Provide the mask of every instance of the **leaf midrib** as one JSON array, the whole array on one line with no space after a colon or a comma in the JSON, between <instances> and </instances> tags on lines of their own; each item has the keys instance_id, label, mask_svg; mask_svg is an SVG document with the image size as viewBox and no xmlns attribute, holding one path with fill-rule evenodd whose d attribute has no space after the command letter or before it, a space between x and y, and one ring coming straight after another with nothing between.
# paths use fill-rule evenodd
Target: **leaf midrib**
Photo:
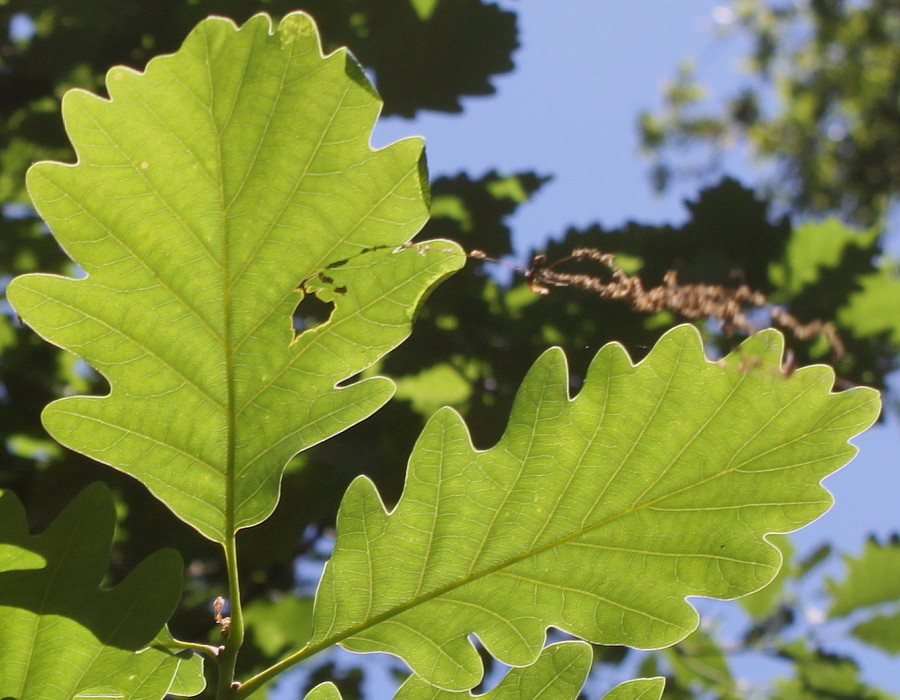
<instances>
[{"instance_id":1,"label":"leaf midrib","mask_svg":"<svg viewBox=\"0 0 900 700\"><path fill-rule=\"evenodd\" d=\"M747 463L756 459L762 455L755 455L753 459L732 465L717 473L686 485L638 505L629 508L539 547L531 549L474 573L467 575L383 612L371 618L306 648L319 650L343 641L392 618L480 579L500 572L521 562L550 550L567 544L591 532L643 510L655 507L662 502L739 470ZM788 443L780 444L778 448L804 438L825 428L820 427L815 430L796 437ZM817 385L809 384L796 398L802 396ZM784 409L772 416L766 424L770 424ZM645 615L644 611L636 611Z\"/></svg>"}]
</instances>

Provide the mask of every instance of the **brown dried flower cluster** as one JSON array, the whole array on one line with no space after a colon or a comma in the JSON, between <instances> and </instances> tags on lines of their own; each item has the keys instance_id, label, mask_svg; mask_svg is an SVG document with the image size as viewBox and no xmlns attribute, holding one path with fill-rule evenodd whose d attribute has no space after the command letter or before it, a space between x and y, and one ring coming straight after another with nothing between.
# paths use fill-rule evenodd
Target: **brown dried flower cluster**
<instances>
[{"instance_id":1,"label":"brown dried flower cluster","mask_svg":"<svg viewBox=\"0 0 900 700\"><path fill-rule=\"evenodd\" d=\"M743 284L735 288L711 284L679 284L675 270L667 271L662 285L646 290L640 277L626 273L616 265L615 255L592 248L577 248L569 255L551 263L541 254L534 257L530 267L522 272L532 291L539 294L548 294L551 287L574 287L594 293L605 299L626 301L636 312L657 313L665 310L678 314L687 319L714 318L721 321L726 332L736 331L751 334L759 330L745 314L749 308L766 309L773 324L789 332L798 340L809 340L817 336L825 337L836 359L843 354L843 346L833 326L820 320L804 323L782 308L771 304L766 295ZM564 263L592 260L608 268L611 277L607 280L588 274L557 271L557 267ZM473 259L490 260L483 252L475 250L469 254Z\"/></svg>"}]
</instances>

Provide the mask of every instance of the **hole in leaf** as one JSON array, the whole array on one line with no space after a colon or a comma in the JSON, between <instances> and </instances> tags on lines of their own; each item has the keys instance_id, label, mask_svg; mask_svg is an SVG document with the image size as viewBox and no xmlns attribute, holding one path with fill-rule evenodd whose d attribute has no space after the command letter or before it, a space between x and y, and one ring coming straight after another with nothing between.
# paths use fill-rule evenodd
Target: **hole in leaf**
<instances>
[{"instance_id":1,"label":"hole in leaf","mask_svg":"<svg viewBox=\"0 0 900 700\"><path fill-rule=\"evenodd\" d=\"M317 327L328 321L334 310L335 306L333 302L325 302L319 299L315 294L307 293L300 302L293 313L293 327L295 334L299 334Z\"/></svg>"}]
</instances>

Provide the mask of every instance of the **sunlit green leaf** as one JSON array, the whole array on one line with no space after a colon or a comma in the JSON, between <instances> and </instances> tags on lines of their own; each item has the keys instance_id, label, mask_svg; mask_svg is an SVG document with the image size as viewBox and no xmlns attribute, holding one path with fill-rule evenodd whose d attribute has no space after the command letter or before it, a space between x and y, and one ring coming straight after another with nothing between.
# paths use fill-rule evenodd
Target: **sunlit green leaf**
<instances>
[{"instance_id":1,"label":"sunlit green leaf","mask_svg":"<svg viewBox=\"0 0 900 700\"><path fill-rule=\"evenodd\" d=\"M900 601L900 540L895 538L883 544L873 539L867 540L863 553L858 557L845 557L846 573L841 581L829 580L828 587L833 599L828 613L833 617L845 616L860 608L887 602Z\"/></svg>"},{"instance_id":2,"label":"sunlit green leaf","mask_svg":"<svg viewBox=\"0 0 900 700\"><path fill-rule=\"evenodd\" d=\"M82 493L43 533L33 536L26 533L24 512L16 499L8 494L0 495L0 554L17 547L26 553L23 561L0 556L0 626L3 642L0 646L0 697L70 700L74 698L119 697L131 700L159 700L168 694L193 695L201 691L204 684L200 658L179 650L163 627L180 599L183 571L178 553L167 549L148 557L123 581L110 590L99 587L106 571L115 520L112 498L106 487L97 483ZM40 569L33 566L34 557L46 562Z\"/></svg>"},{"instance_id":3,"label":"sunlit green leaf","mask_svg":"<svg viewBox=\"0 0 900 700\"><path fill-rule=\"evenodd\" d=\"M824 698L831 700L895 700L895 696L891 695L869 685L861 678L857 664L850 658L826 653L820 650L805 648L802 642L795 642L780 649L780 656L793 662L794 679L776 682L778 700L820 700Z\"/></svg>"},{"instance_id":4,"label":"sunlit green leaf","mask_svg":"<svg viewBox=\"0 0 900 700\"><path fill-rule=\"evenodd\" d=\"M876 646L889 653L895 655L900 654L900 611L890 615L877 615L854 626L851 632L858 639L868 644Z\"/></svg>"},{"instance_id":5,"label":"sunlit green leaf","mask_svg":"<svg viewBox=\"0 0 900 700\"><path fill-rule=\"evenodd\" d=\"M111 382L107 397L72 397L50 404L42 417L49 432L61 443L140 479L180 517L216 542L269 516L277 502L281 473L288 458L369 416L390 398L394 385L384 377L352 382L353 377L407 338L416 308L431 287L463 264L458 246L442 241L405 246L427 218L427 188L420 139L410 139L372 151L368 140L381 103L360 69L344 49L323 57L314 23L306 14L293 12L273 28L269 16L257 15L239 29L220 17L201 22L176 54L152 60L143 74L118 66L107 77L110 101L77 90L67 94L62 109L78 158L77 164L42 163L30 169L29 192L60 243L88 275L79 281L45 274L19 277L8 292L17 312L45 338L84 357ZM331 312L324 324L295 336L290 319L302 298L313 295ZM302 304L296 312L301 329L308 320Z\"/></svg>"},{"instance_id":6,"label":"sunlit green leaf","mask_svg":"<svg viewBox=\"0 0 900 700\"><path fill-rule=\"evenodd\" d=\"M589 645L577 641L552 645L544 649L536 662L528 666L511 669L496 687L483 694L473 695L468 691L452 691L439 689L416 676L410 677L395 695L394 700L450 700L475 697L492 700L576 700L591 667L592 652ZM622 696L622 700L633 696Z\"/></svg>"},{"instance_id":7,"label":"sunlit green leaf","mask_svg":"<svg viewBox=\"0 0 900 700\"><path fill-rule=\"evenodd\" d=\"M314 688L305 696L304 700L341 700L341 695L337 687L332 682L327 682L318 685Z\"/></svg>"},{"instance_id":8,"label":"sunlit green leaf","mask_svg":"<svg viewBox=\"0 0 900 700\"><path fill-rule=\"evenodd\" d=\"M417 375L399 378L397 382L397 399L411 401L413 410L423 415L428 416L442 406L457 405L467 400L473 391L470 383L454 368L448 364L440 364L424 370Z\"/></svg>"},{"instance_id":9,"label":"sunlit green leaf","mask_svg":"<svg viewBox=\"0 0 900 700\"><path fill-rule=\"evenodd\" d=\"M895 536L883 544L873 538L867 541L863 551L858 557L845 556L846 573L841 580L830 579L827 583L833 600L828 614L833 617L842 617L862 611L850 632L863 642L880 648L890 654L900 654L900 540Z\"/></svg>"},{"instance_id":10,"label":"sunlit green leaf","mask_svg":"<svg viewBox=\"0 0 900 700\"><path fill-rule=\"evenodd\" d=\"M337 546L318 591L312 648L337 640L353 651L387 651L402 657L423 678L447 690L465 690L480 682L482 661L466 636L476 633L490 653L509 665L532 664L543 644L546 628L551 625L593 642L651 648L673 644L697 627L697 615L684 596L734 597L757 590L775 577L782 555L762 538L766 533L793 531L827 511L832 499L819 480L848 461L856 451L846 440L872 424L879 412L878 392L863 388L834 394L832 370L823 366L806 367L787 378L780 372L784 338L773 330L756 335L719 364L705 359L697 330L688 326L668 332L642 363L634 366L620 345L607 345L597 356L577 397L569 399L566 361L559 349L545 352L521 385L505 435L492 450L474 451L461 418L450 409L434 414L412 454L403 498L388 514L371 481L362 476L350 486L339 511Z\"/></svg>"},{"instance_id":11,"label":"sunlit green leaf","mask_svg":"<svg viewBox=\"0 0 900 700\"><path fill-rule=\"evenodd\" d=\"M849 228L836 218L831 218L818 222L811 222L794 228L786 247L782 262L770 268L770 277L783 293L792 296L798 294L806 287L819 281L823 269L835 268L840 265L848 247L872 249L877 245L878 230L862 232Z\"/></svg>"},{"instance_id":12,"label":"sunlit green leaf","mask_svg":"<svg viewBox=\"0 0 900 700\"><path fill-rule=\"evenodd\" d=\"M702 628L698 628L684 640L663 652L671 665L676 683L682 687L700 687L717 691L716 695L721 699L733 697L729 695L735 686L724 651L711 634Z\"/></svg>"},{"instance_id":13,"label":"sunlit green leaf","mask_svg":"<svg viewBox=\"0 0 900 700\"><path fill-rule=\"evenodd\" d=\"M900 346L900 269L896 261L884 261L880 270L876 273L863 277L859 282L862 289L851 296L848 305L840 311L838 317L842 323L850 328L857 334L864 337L884 333L893 345Z\"/></svg>"},{"instance_id":14,"label":"sunlit green leaf","mask_svg":"<svg viewBox=\"0 0 900 700\"><path fill-rule=\"evenodd\" d=\"M659 700L662 696L665 686L665 680L662 678L649 678L645 679L635 679L619 684L603 696L602 700Z\"/></svg>"},{"instance_id":15,"label":"sunlit green leaf","mask_svg":"<svg viewBox=\"0 0 900 700\"><path fill-rule=\"evenodd\" d=\"M312 599L286 595L276 601L262 600L258 599L245 606L243 612L245 625L253 632L258 647L269 657L273 657L289 648L300 648L307 642L311 634L312 620Z\"/></svg>"},{"instance_id":16,"label":"sunlit green leaf","mask_svg":"<svg viewBox=\"0 0 900 700\"><path fill-rule=\"evenodd\" d=\"M428 21L431 17L439 4L442 0L409 0L418 17L423 21Z\"/></svg>"}]
</instances>

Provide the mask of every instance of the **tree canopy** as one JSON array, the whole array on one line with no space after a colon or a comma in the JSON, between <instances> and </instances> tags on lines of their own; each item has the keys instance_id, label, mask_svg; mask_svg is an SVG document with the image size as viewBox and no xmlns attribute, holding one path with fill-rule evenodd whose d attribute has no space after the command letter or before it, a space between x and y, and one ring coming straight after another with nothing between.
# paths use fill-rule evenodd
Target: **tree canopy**
<instances>
[{"instance_id":1,"label":"tree canopy","mask_svg":"<svg viewBox=\"0 0 900 700\"><path fill-rule=\"evenodd\" d=\"M539 172L433 173L429 207L414 145L388 148L405 191L382 217L398 224L395 238L344 242L345 248L286 261L274 255L259 279L282 277L285 298L297 291L290 279L311 272L300 292L315 303L296 307L293 330L298 334L346 313L364 336L375 323L395 326L395 336L378 340L383 350L400 342L413 319L368 310L383 290L352 276L352 265L335 265L324 279L316 269L404 243L429 213L431 217L403 254L404 302L418 310L410 338L389 355L331 369L323 383L356 382L303 414L303 447L323 440L319 419L344 409L348 425L382 401L376 372L395 379L398 395L370 419L291 460L283 475L280 506L273 506L278 474L248 485L242 527L275 509L266 522L241 532L247 635L241 671L250 675L294 647L326 633L312 625L312 585L320 572L338 511L346 521L380 526L400 541L416 495L401 497L408 454L425 484L428 470L415 461L431 442L452 441L457 452L489 448L483 460L512 470L502 453L522 441L508 426L510 413L554 430L578 431L580 412L595 410L601 378L632 382L620 349L598 350L616 341L651 374L677 344L699 365L700 345L730 360L709 370L712 394L751 368L773 396L783 391L794 364L781 366L772 348L740 345L750 326L781 328L797 367L818 361L834 366L840 389L862 384L885 389L900 349L900 276L883 251L883 221L896 189L898 9L886 0L862 3L820 2L787 6L734 2L734 26L754 38L753 83L715 116L698 116L699 91L690 73L682 74L667 95L666 113L642 118L643 142L659 156L659 181L682 168L668 159L682 144L746 142L780 167L767 192L730 178L711 180L687 203L688 221L675 225L630 223L611 231L598 224L564 231L515 261L508 217L544 187L551 174ZM34 272L81 273L47 233L25 190L25 169L38 159L75 160L59 114L64 92L76 86L106 95L105 75L116 63L142 69L151 56L175 51L195 24L211 13L243 22L260 10L278 17L301 8L317 18L326 51L345 45L373 77L387 114L411 117L423 110L464 113L465 96L492 94L494 77L512 70L518 41L515 9L480 0L360 0L283 2L279 0L65 1L23 0L0 7L0 278ZM207 493L168 493L164 474L155 490L176 503L177 518L136 481L56 445L39 419L46 403L71 395L100 394L137 368L117 366L121 345L100 348L104 333L96 332L95 368L111 371L105 379L69 354L43 342L8 309L0 317L0 430L4 446L0 485L24 504L32 530L64 531L68 517L97 523L98 548L114 518L118 527L109 579L126 587L155 565L171 579L179 565L156 550L175 547L187 561L187 589L169 627L176 638L215 638L208 601L226 593L226 576L209 539L220 539L225 510ZM787 567L771 586L741 601L748 615L740 647L789 660L791 671L764 693L772 698L889 698L861 678L855 660L834 655L801 618L803 586L817 586L830 602L827 623L888 654L897 654L897 589L868 583L865 571L893 571L900 560L895 541L872 541L837 580L814 579L831 551L796 554L781 540ZM677 646L640 658L622 646L594 647L595 675L625 663L668 678L666 697L741 697L741 688L715 629L698 631ZM130 472L146 477L156 466L131 459L141 450L112 436L68 439L76 399L64 399L48 417L46 427L61 441L110 463L110 444L121 450ZM177 315L144 325L167 296L148 282L129 332L169 348L184 330ZM30 175L55 234L71 215L52 195L63 168L41 166ZM548 417L559 400L529 414L530 397L545 391L557 397L586 388L570 415ZM158 664L185 692L197 689L184 658L168 658ZM289 180L296 162L255 180L256 199ZM585 650L556 644L537 663L570 659L577 676ZM359 563L340 559L329 572L338 599ZM214 413L216 386L183 409L198 418ZM343 698L361 697L362 670L336 682ZM320 332L317 361L327 366L341 337ZM0 503L20 540L26 531L20 509L5 497ZM105 510L97 490L75 497L96 480L107 483L117 507ZM136 233L157 223L154 207L130 212ZM375 109L362 80L348 76L361 111ZM358 649L389 645L381 629L353 640ZM112 177L77 185L85 196L120 184ZM81 269L93 272L114 254L98 250L100 261L72 256ZM135 91L128 119L154 121ZM261 417L247 433L248 449L272 427ZM310 672L306 692L326 676L328 659ZM556 483L578 474L576 463L556 466ZM90 112L97 102L78 92L66 100ZM464 268L430 294L431 285L461 263L470 254ZM508 651L504 660L520 664L530 643ZM494 274L500 257L518 269L512 276ZM467 430L445 411L428 420L444 404L460 412ZM246 308L272 302L247 289ZM71 252L87 245L74 231L64 246ZM551 344L563 348L569 365L543 351ZM670 330L684 321L694 322L701 335ZM619 429L640 428L642 416L624 417ZM412 677L396 697L419 697ZM531 683L525 671L502 682L508 686ZM399 504L398 516L383 520L380 507ZM290 330L273 324L261 344ZM97 285L97 296L115 286L115 275ZM107 79L122 75L123 92L133 74L118 68ZM727 581L719 592L736 596L741 586ZM661 646L659 638L637 634L646 647ZM160 617L174 603L161 590ZM175 145L157 141L157 151L176 154ZM774 84L779 98L772 108L766 91ZM354 481L362 463L371 482ZM435 252L431 240L455 241ZM112 121L125 132L137 122Z\"/></svg>"},{"instance_id":2,"label":"tree canopy","mask_svg":"<svg viewBox=\"0 0 900 700\"><path fill-rule=\"evenodd\" d=\"M641 119L642 141L654 160L654 181L662 188L673 177L715 171L721 152L745 144L754 158L775 166L768 192L810 214L837 213L863 225L877 224L895 202L900 186L897 125L900 100L900 8L894 0L813 0L809 2L767 2L763 0L735 0L718 8L721 34L734 41L746 41L752 47L745 61L744 85L717 103L709 104L709 90L698 78L693 63L685 62L665 91L663 108L645 113Z\"/></svg>"}]
</instances>

